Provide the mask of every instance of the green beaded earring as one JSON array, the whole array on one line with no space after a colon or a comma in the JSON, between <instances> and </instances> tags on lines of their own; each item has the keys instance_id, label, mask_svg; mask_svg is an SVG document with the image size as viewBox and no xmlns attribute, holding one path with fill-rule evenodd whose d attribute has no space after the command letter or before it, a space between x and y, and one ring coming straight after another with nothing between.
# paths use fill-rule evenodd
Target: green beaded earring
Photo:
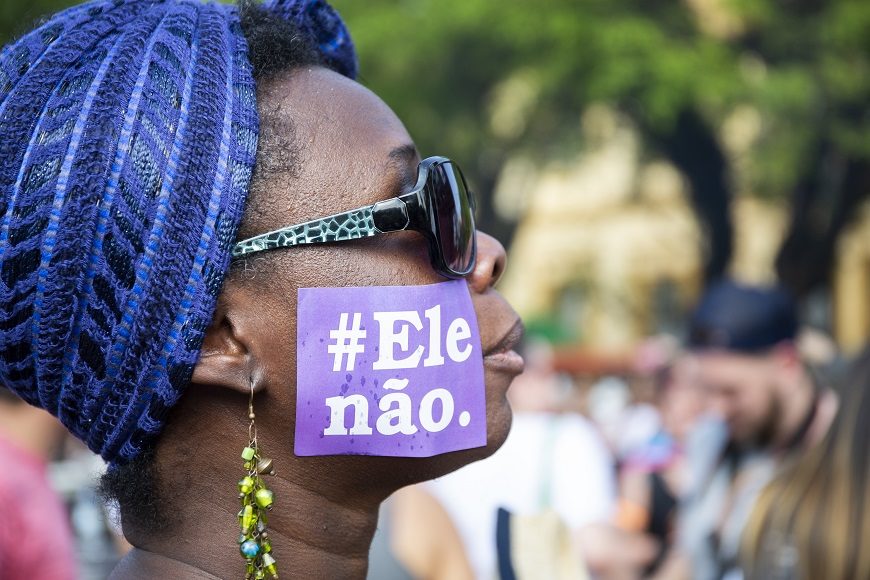
<instances>
[{"instance_id":1,"label":"green beaded earring","mask_svg":"<svg viewBox=\"0 0 870 580\"><path fill-rule=\"evenodd\" d=\"M248 410L249 423L249 442L241 454L247 474L238 482L239 496L242 506L238 515L241 532L239 539L240 551L246 562L245 580L258 580L266 578L267 573L273 578L278 578L276 562L272 554L272 547L267 531L267 512L271 509L273 501L273 492L264 485L261 476L274 474L272 459L261 457L259 453L253 405L254 385L252 379Z\"/></svg>"}]
</instances>

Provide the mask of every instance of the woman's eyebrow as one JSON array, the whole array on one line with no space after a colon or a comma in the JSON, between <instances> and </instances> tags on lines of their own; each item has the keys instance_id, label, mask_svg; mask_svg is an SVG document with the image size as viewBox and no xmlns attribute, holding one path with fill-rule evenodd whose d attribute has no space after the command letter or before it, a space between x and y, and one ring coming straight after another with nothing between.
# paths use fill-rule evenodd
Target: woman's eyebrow
<instances>
[{"instance_id":1,"label":"woman's eyebrow","mask_svg":"<svg viewBox=\"0 0 870 580\"><path fill-rule=\"evenodd\" d=\"M391 160L398 161L402 161L409 164L417 160L419 154L414 144L408 143L395 148L388 155Z\"/></svg>"},{"instance_id":2,"label":"woman's eyebrow","mask_svg":"<svg viewBox=\"0 0 870 580\"><path fill-rule=\"evenodd\" d=\"M414 144L410 143L392 149L388 155L388 167L392 167L398 170L400 178L400 192L413 186L416 181L416 169L419 158L419 154Z\"/></svg>"}]
</instances>

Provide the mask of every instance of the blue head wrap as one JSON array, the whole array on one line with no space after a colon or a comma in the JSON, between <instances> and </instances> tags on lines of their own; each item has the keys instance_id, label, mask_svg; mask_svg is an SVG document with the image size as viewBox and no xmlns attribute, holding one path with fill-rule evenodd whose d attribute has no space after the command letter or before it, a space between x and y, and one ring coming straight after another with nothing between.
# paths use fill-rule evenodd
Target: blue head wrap
<instances>
[{"instance_id":1,"label":"blue head wrap","mask_svg":"<svg viewBox=\"0 0 870 580\"><path fill-rule=\"evenodd\" d=\"M190 0L94 0L59 13L0 53L0 383L30 403L50 411L93 450L114 463L131 459L153 441L190 379L229 264L230 251L242 216L256 153L258 129L254 81L236 8ZM355 76L356 60L346 28L326 2L275 0L265 6L292 19L315 40L327 62L348 76Z\"/></svg>"},{"instance_id":2,"label":"blue head wrap","mask_svg":"<svg viewBox=\"0 0 870 580\"><path fill-rule=\"evenodd\" d=\"M346 27L334 8L322 0L268 0L266 5L270 10L295 23L298 28L310 36L321 55L329 66L347 77L355 79L358 71L357 59L352 40Z\"/></svg>"}]
</instances>

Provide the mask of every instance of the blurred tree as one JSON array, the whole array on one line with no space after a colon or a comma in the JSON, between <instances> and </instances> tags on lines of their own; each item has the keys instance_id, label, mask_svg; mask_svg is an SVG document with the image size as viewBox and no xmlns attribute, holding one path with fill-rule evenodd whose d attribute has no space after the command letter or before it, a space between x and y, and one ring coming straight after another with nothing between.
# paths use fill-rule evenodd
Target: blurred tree
<instances>
[{"instance_id":1,"label":"blurred tree","mask_svg":"<svg viewBox=\"0 0 870 580\"><path fill-rule=\"evenodd\" d=\"M721 275L729 263L732 241L729 202L738 193L793 201L792 223L776 264L781 279L802 295L827 282L836 238L870 188L870 5L864 0L521 0L333 0L352 30L360 53L363 80L395 109L415 136L424 154L446 154L461 160L478 192L492 191L504 161L516 153L543 160L573 157L582 147L579 115L592 104L605 101L631 117L643 136L648 155L667 157L682 171L691 187L691 199L707 234L706 278ZM68 0L6 0L0 4L0 42L27 28L36 17L75 2ZM746 108L756 113L761 125L739 167L723 142L723 127L735 111ZM490 195L480 199L483 225L507 243L514 225L497 216Z\"/></svg>"},{"instance_id":2,"label":"blurred tree","mask_svg":"<svg viewBox=\"0 0 870 580\"><path fill-rule=\"evenodd\" d=\"M67 7L75 3L69 0L4 0L0 5L0 45L5 44L14 38L27 31L42 17Z\"/></svg>"},{"instance_id":3,"label":"blurred tree","mask_svg":"<svg viewBox=\"0 0 870 580\"><path fill-rule=\"evenodd\" d=\"M827 282L836 238L870 187L870 3L860 0L569 0L474 2L464 0L334 0L349 21L360 49L363 77L404 119L424 151L448 152L467 163L481 191L490 191L503 159L518 152L549 159L573 154L579 147L579 113L594 102L609 102L628 114L642 131L649 154L666 156L686 175L697 214L708 233L706 278L722 275L730 259L732 234L728 208L730 199L738 193L793 200L792 224L776 265L783 281L801 295ZM721 142L722 125L736 109L750 106L763 122L748 157L744 191L736 192L735 165ZM500 222L485 199L483 220L505 238L511 226ZM497 125L498 106L512 106L515 120L506 127Z\"/></svg>"},{"instance_id":4,"label":"blurred tree","mask_svg":"<svg viewBox=\"0 0 870 580\"><path fill-rule=\"evenodd\" d=\"M360 48L363 78L396 109L427 151L446 151L464 161L481 191L490 191L505 158L520 151L537 158L571 157L578 149L580 113L591 103L608 101L629 114L643 131L654 154L666 154L688 177L699 216L709 230L708 276L715 276L727 266L731 245L731 228L727 210L730 193L726 162L711 124L739 100L741 82L733 51L717 39L700 32L685 4L645 0L570 0L479 2L460 0L371 0L365 4L339 0L334 2L350 22ZM484 224L502 239L509 237L512 224L502 223L485 198L482 204ZM500 109L511 109L512 122L498 124Z\"/></svg>"}]
</instances>

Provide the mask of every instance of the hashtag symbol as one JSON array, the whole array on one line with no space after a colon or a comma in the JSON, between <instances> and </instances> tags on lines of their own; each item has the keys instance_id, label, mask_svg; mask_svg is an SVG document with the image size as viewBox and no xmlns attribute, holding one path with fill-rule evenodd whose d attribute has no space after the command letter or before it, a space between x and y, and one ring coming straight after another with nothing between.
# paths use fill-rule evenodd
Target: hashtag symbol
<instances>
[{"instance_id":1,"label":"hashtag symbol","mask_svg":"<svg viewBox=\"0 0 870 580\"><path fill-rule=\"evenodd\" d=\"M335 355L334 358L333 371L340 371L344 359L344 355L347 355L347 362L345 370L350 371L354 370L356 354L364 352L364 344L358 342L366 337L366 331L361 329L361 313L354 313L352 326L348 329L348 313L342 313L340 317L339 328L330 331L330 338L335 339L336 343L328 345L328 353Z\"/></svg>"}]
</instances>

